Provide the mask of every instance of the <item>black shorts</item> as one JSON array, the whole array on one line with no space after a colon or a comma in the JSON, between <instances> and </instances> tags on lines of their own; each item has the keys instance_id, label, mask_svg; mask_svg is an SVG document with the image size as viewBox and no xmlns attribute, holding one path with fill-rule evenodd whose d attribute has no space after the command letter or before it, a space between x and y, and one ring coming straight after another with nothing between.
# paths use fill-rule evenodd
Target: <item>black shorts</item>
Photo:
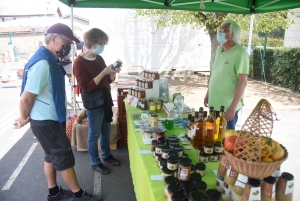
<instances>
[{"instance_id":1,"label":"black shorts","mask_svg":"<svg viewBox=\"0 0 300 201\"><path fill-rule=\"evenodd\" d=\"M72 167L75 165L75 161L70 142L66 135L66 130L60 130L60 126L57 121L49 120L44 120L40 121L36 120L31 120L30 123L32 131L43 148L45 153L45 162L52 163L57 171L62 171Z\"/></svg>"}]
</instances>

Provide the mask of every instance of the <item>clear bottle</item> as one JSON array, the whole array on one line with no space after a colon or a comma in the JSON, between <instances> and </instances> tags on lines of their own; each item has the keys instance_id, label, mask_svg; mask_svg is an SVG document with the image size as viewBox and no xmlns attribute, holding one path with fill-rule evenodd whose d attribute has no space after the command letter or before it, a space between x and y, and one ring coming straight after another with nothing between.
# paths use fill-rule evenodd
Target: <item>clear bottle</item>
<instances>
[{"instance_id":1,"label":"clear bottle","mask_svg":"<svg viewBox=\"0 0 300 201\"><path fill-rule=\"evenodd\" d=\"M276 178L270 176L266 178L265 177L261 186L261 201L274 201L276 200L275 195L276 179Z\"/></svg>"},{"instance_id":2,"label":"clear bottle","mask_svg":"<svg viewBox=\"0 0 300 201\"><path fill-rule=\"evenodd\" d=\"M182 116L184 104L183 96L182 98L181 93L178 93L178 94L174 100L174 106L173 111L174 109L174 114L173 118L175 123L181 123L183 118Z\"/></svg>"},{"instance_id":3,"label":"clear bottle","mask_svg":"<svg viewBox=\"0 0 300 201\"><path fill-rule=\"evenodd\" d=\"M248 180L248 177L240 173L239 173L238 177L232 190L232 200L235 201L241 201L241 200L245 186Z\"/></svg>"},{"instance_id":4,"label":"clear bottle","mask_svg":"<svg viewBox=\"0 0 300 201\"><path fill-rule=\"evenodd\" d=\"M224 189L224 179L226 174L227 166L228 162L225 156L226 155L222 155L219 161L219 165L217 173L216 190L217 190L222 193L223 193Z\"/></svg>"},{"instance_id":5,"label":"clear bottle","mask_svg":"<svg viewBox=\"0 0 300 201\"><path fill-rule=\"evenodd\" d=\"M216 129L214 139L216 141L222 141L225 135L227 122L224 117L224 113L225 107L223 106L221 106L219 114L219 116L216 120Z\"/></svg>"},{"instance_id":6,"label":"clear bottle","mask_svg":"<svg viewBox=\"0 0 300 201\"><path fill-rule=\"evenodd\" d=\"M241 201L261 201L261 190L260 186L261 186L260 180L259 180L252 178L248 178L248 181L246 185L245 186L242 197Z\"/></svg>"},{"instance_id":7,"label":"clear bottle","mask_svg":"<svg viewBox=\"0 0 300 201\"><path fill-rule=\"evenodd\" d=\"M162 93L161 98L163 101L164 102L168 102L168 99L165 93Z\"/></svg>"},{"instance_id":8,"label":"clear bottle","mask_svg":"<svg viewBox=\"0 0 300 201\"><path fill-rule=\"evenodd\" d=\"M224 193L223 191L222 197L223 201L231 201L232 191L233 188L236 182L238 176L238 172L232 167L230 165L229 169L227 169L224 179L224 185L223 183L224 189Z\"/></svg>"},{"instance_id":9,"label":"clear bottle","mask_svg":"<svg viewBox=\"0 0 300 201\"><path fill-rule=\"evenodd\" d=\"M204 139L204 143L209 143L213 144L214 142L215 126L214 109L211 105L209 112L209 114L206 120L205 121L205 128Z\"/></svg>"},{"instance_id":10,"label":"clear bottle","mask_svg":"<svg viewBox=\"0 0 300 201\"><path fill-rule=\"evenodd\" d=\"M195 136L193 138L193 142L192 144L195 149L197 149L199 145L203 146L204 144L203 137L204 139L204 126L205 128L204 124L205 122L203 112L203 107L202 110L199 111L199 117L197 121L195 121L195 130L196 128Z\"/></svg>"},{"instance_id":11,"label":"clear bottle","mask_svg":"<svg viewBox=\"0 0 300 201\"><path fill-rule=\"evenodd\" d=\"M286 172L282 172L281 176L278 180L276 184L276 201L293 201L294 183L294 176L291 174Z\"/></svg>"}]
</instances>

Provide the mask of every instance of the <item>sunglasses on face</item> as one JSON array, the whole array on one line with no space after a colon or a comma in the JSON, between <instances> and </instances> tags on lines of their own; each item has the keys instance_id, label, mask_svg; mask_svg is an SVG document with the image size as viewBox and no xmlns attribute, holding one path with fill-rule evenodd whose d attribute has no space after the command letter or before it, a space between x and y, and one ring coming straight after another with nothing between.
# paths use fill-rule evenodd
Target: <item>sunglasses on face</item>
<instances>
[{"instance_id":1,"label":"sunglasses on face","mask_svg":"<svg viewBox=\"0 0 300 201\"><path fill-rule=\"evenodd\" d=\"M63 40L65 45L71 45L73 43L69 41L58 35L55 36L58 37Z\"/></svg>"}]
</instances>

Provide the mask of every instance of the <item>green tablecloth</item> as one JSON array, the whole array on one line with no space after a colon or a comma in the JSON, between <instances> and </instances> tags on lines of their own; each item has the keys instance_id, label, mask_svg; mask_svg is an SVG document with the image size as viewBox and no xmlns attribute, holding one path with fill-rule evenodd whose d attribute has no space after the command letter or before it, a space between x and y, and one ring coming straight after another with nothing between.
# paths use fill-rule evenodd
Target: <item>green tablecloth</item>
<instances>
[{"instance_id":1,"label":"green tablecloth","mask_svg":"<svg viewBox=\"0 0 300 201\"><path fill-rule=\"evenodd\" d=\"M127 99L124 100L125 103L127 120L128 138L128 146L130 163L130 167L132 175L135 193L138 201L165 201L166 197L164 195L164 181L151 181L150 175L157 175L161 174L160 170L152 154L140 154L139 151L142 150L151 150L151 145L146 145L144 144L140 133L135 131L133 123L132 114L140 114L140 111L141 110L127 104ZM215 188L216 178L212 170L217 170L218 166L218 162L211 162L206 164L205 176L201 179L207 183L208 188ZM184 150L184 152L188 154L190 159L192 159L193 164L199 163L199 159L196 150ZM186 131L182 128L183 129L169 130L167 131L167 135L171 135L173 134L178 135Z\"/></svg>"}]
</instances>

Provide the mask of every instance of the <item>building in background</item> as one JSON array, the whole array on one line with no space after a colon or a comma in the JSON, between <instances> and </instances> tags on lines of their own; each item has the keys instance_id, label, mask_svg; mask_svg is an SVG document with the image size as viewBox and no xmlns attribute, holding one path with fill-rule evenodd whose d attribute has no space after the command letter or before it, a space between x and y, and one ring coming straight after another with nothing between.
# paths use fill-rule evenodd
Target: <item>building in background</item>
<instances>
[{"instance_id":1,"label":"building in background","mask_svg":"<svg viewBox=\"0 0 300 201\"><path fill-rule=\"evenodd\" d=\"M295 17L297 16L288 15L291 19L295 21L295 24L290 25L290 26L285 32L284 43L284 47L300 47L300 18ZM300 9L296 9L294 13L300 15Z\"/></svg>"}]
</instances>

